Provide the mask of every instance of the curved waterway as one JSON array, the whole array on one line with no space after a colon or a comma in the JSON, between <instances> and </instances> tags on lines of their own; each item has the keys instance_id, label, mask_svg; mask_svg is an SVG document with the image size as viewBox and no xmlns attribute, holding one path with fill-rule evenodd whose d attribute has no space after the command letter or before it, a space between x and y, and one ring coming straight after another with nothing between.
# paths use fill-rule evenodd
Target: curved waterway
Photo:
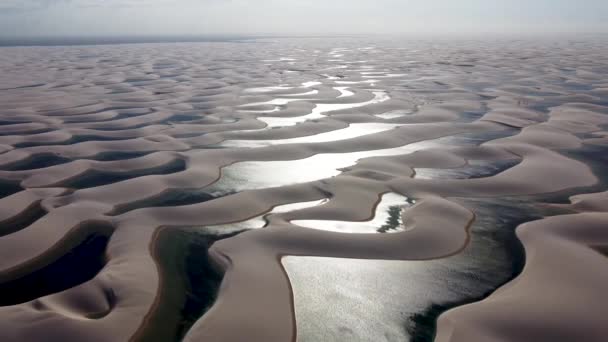
<instances>
[{"instance_id":1,"label":"curved waterway","mask_svg":"<svg viewBox=\"0 0 608 342\"><path fill-rule=\"evenodd\" d=\"M529 337L531 332L558 331L555 317L567 317L573 337L583 325L590 333L606 329L593 318L605 316L600 294L605 238L600 228L608 210L602 203L608 141L607 43L597 39L558 41L418 41L346 38L283 38L240 41L62 47L0 48L0 265L0 341L74 340L91 341L417 341L459 342L486 332L500 341L512 341L512 330ZM551 273L554 258L565 265L590 263L594 267L567 267L556 282ZM543 320L530 306L531 298L538 298ZM595 315L580 311L579 302L589 303ZM522 320L505 320L513 309ZM579 301L577 288L585 288L585 301ZM549 295L562 299L558 309Z\"/></svg>"}]
</instances>

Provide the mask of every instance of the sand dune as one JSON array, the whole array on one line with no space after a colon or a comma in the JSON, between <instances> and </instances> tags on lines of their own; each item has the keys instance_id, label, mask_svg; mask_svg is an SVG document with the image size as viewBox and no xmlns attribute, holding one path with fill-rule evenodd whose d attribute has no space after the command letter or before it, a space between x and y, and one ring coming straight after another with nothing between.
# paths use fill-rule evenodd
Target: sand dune
<instances>
[{"instance_id":1,"label":"sand dune","mask_svg":"<svg viewBox=\"0 0 608 342\"><path fill-rule=\"evenodd\" d=\"M608 277L605 271L607 260L602 252L608 242L608 235L605 228L608 224L606 193L571 197L573 205L565 207L581 213L550 217L521 225L517 232L525 247L527 256L526 265L521 275L483 301L449 311L440 319L438 341L501 341L505 340L564 341L602 341L606 339L604 315L607 303L603 294Z\"/></svg>"},{"instance_id":2,"label":"sand dune","mask_svg":"<svg viewBox=\"0 0 608 342\"><path fill-rule=\"evenodd\" d=\"M435 334L434 317L430 329L416 319L441 306L436 341L602 341L608 333L602 321L607 309L602 292L608 282L605 272L606 235L605 148L608 141L605 70L606 45L601 42L481 42L368 41L353 38L262 41L67 47L2 48L0 55L0 227L0 341L126 341L130 340L241 341L310 341L323 335L363 341L374 335L408 341L425 328L431 339ZM299 299L310 295L301 282L314 267L298 268L299 261L331 264L342 259L371 262L361 269L361 279L371 279L369 268L387 261L386 272L415 262L421 275L427 266L456 270L476 257L470 246L484 242L508 250L503 257L487 254L488 263L470 271L469 282L497 269L508 269L476 290L458 292L463 279L422 277L406 296L382 297L388 319L380 326L359 316L357 329L349 329L337 314L311 325ZM525 248L525 268L514 280L516 246L507 244L513 228L522 222L516 233ZM508 198L516 207L525 207L547 217L530 222L527 216L506 218L502 201ZM430 299L409 311L406 298L425 297L425 287L455 292ZM371 298L380 286L358 288L351 298ZM487 218L504 221L504 232L492 231ZM391 287L399 286L400 275L391 274ZM546 204L571 197L571 204ZM493 232L482 236L479 226Z\"/></svg>"}]
</instances>

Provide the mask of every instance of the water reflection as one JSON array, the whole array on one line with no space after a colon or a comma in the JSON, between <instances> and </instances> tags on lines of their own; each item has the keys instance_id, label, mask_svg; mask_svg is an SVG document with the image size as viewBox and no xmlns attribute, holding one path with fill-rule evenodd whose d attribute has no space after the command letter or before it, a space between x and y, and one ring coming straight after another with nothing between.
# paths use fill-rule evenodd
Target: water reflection
<instances>
[{"instance_id":1,"label":"water reflection","mask_svg":"<svg viewBox=\"0 0 608 342\"><path fill-rule=\"evenodd\" d=\"M265 87L249 88L244 90L245 93L264 93L277 91L288 90L292 89L295 87L285 86L267 86L269 87Z\"/></svg>"},{"instance_id":2,"label":"water reflection","mask_svg":"<svg viewBox=\"0 0 608 342\"><path fill-rule=\"evenodd\" d=\"M328 199L305 202L300 202L287 204L274 207L271 211L247 220L239 222L201 227L202 230L209 234L225 234L229 233L262 228L267 225L267 218L271 215L289 212L322 205L328 201Z\"/></svg>"},{"instance_id":3,"label":"water reflection","mask_svg":"<svg viewBox=\"0 0 608 342\"><path fill-rule=\"evenodd\" d=\"M433 341L436 317L448 308L476 300L481 298L516 275L523 265L523 250L514 233L514 228L520 223L536 218L536 212L519 201L510 199L498 201L463 199L468 207L475 208L477 217L471 229L471 242L462 253L448 258L424 261L396 261L351 259L316 257L284 257L282 261L293 288L297 327L297 340L301 342L320 341Z\"/></svg>"},{"instance_id":4,"label":"water reflection","mask_svg":"<svg viewBox=\"0 0 608 342\"><path fill-rule=\"evenodd\" d=\"M341 110L356 108L362 107L387 101L390 99L389 95L383 91L374 91L374 99L365 102L351 103L317 104L309 114L296 117L276 117L264 116L257 118L266 123L270 127L277 127L292 126L298 123L310 120L323 118L325 113ZM298 99L276 99L271 101L254 104L251 105L281 104L285 104Z\"/></svg>"},{"instance_id":5,"label":"water reflection","mask_svg":"<svg viewBox=\"0 0 608 342\"><path fill-rule=\"evenodd\" d=\"M468 179L490 177L507 170L521 162L517 159L508 159L493 162L471 160L466 167L451 169L449 169L415 168L416 173L415 178L420 179Z\"/></svg>"},{"instance_id":6,"label":"water reflection","mask_svg":"<svg viewBox=\"0 0 608 342\"><path fill-rule=\"evenodd\" d=\"M412 202L406 197L395 193L387 193L382 196L381 200L376 207L374 215L370 220L361 222L345 221L317 220L295 220L290 222L296 225L309 228L347 233L391 233L405 231L406 227L404 226L402 217L405 209L410 206Z\"/></svg>"},{"instance_id":7,"label":"water reflection","mask_svg":"<svg viewBox=\"0 0 608 342\"><path fill-rule=\"evenodd\" d=\"M375 116L380 118L387 119L392 119L397 118L408 115L413 114L414 110L399 109L401 110L395 110L379 114L375 114Z\"/></svg>"},{"instance_id":8,"label":"water reflection","mask_svg":"<svg viewBox=\"0 0 608 342\"><path fill-rule=\"evenodd\" d=\"M339 94L338 98L349 97L354 95L354 93L353 92L348 90L349 87L334 87L334 89L339 91L340 92L340 96Z\"/></svg>"},{"instance_id":9,"label":"water reflection","mask_svg":"<svg viewBox=\"0 0 608 342\"><path fill-rule=\"evenodd\" d=\"M351 124L346 128L336 130L309 136L286 139L264 140L228 140L221 143L221 146L226 147L259 147L273 145L304 143L313 143L328 142L349 139L390 130L404 125L402 124L368 123L357 123L355 124Z\"/></svg>"},{"instance_id":10,"label":"water reflection","mask_svg":"<svg viewBox=\"0 0 608 342\"><path fill-rule=\"evenodd\" d=\"M393 148L345 153L336 153L318 154L305 159L281 161L251 161L235 163L222 169L222 176L212 187L218 189L231 189L237 191L284 186L315 181L339 175L343 171L339 170L354 165L360 158L402 155L433 147L441 146L439 139L409 144L404 146Z\"/></svg>"}]
</instances>

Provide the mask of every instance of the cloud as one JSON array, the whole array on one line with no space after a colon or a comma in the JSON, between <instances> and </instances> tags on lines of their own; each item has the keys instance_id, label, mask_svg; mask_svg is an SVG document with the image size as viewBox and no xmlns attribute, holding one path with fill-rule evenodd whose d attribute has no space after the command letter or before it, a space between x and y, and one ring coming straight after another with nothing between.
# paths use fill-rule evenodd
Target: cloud
<instances>
[{"instance_id":1,"label":"cloud","mask_svg":"<svg viewBox=\"0 0 608 342\"><path fill-rule=\"evenodd\" d=\"M54 6L66 6L74 8L109 7L126 7L147 6L166 5L177 2L176 1L164 0L0 0L0 11L30 11L47 9ZM183 0L179 2L191 2L188 0Z\"/></svg>"},{"instance_id":2,"label":"cloud","mask_svg":"<svg viewBox=\"0 0 608 342\"><path fill-rule=\"evenodd\" d=\"M26 0L5 0L0 3L0 11L19 11L32 10L42 8L47 6L53 3L52 1Z\"/></svg>"},{"instance_id":3,"label":"cloud","mask_svg":"<svg viewBox=\"0 0 608 342\"><path fill-rule=\"evenodd\" d=\"M528 0L373 0L0 0L0 36L51 35L130 35L281 34L422 33L444 33L515 32L519 33L591 31L608 32L608 0L537 0L533 2Z\"/></svg>"}]
</instances>

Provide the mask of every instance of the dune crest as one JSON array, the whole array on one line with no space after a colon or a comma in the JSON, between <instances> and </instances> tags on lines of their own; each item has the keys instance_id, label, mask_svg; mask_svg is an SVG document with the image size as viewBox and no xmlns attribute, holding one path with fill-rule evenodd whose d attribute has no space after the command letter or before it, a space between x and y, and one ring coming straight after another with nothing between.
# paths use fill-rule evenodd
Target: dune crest
<instances>
[{"instance_id":1,"label":"dune crest","mask_svg":"<svg viewBox=\"0 0 608 342\"><path fill-rule=\"evenodd\" d=\"M466 255L488 217L502 218L502 200L509 197L516 205L575 212L525 223L516 231L527 253L523 274L480 302L456 308L439 317L437 341L556 339L597 341L608 334L600 319L605 311L600 291L608 281L601 269L604 265L606 213L602 157L608 144L608 108L605 79L607 47L601 42L468 42L382 41L374 43L356 38L264 41L57 47L1 48L0 60L0 166L0 291L11 295L0 301L0 341L70 340L119 341L151 339L197 341L275 341L310 340L297 314L299 284L291 283L298 257L336 258L425 264ZM414 315L392 325L401 340L411 337L403 327ZM546 199L572 195L572 205L546 205ZM460 301L480 300L480 294L462 293ZM322 326L330 331L340 325L339 316ZM491 234L488 240L503 248L507 242ZM483 285L492 290L504 284L500 280ZM510 260L490 259L501 267ZM395 299L393 309L408 305ZM395 195L399 202L381 202ZM474 270L481 279L487 269ZM593 267L579 267L582 260Z\"/></svg>"}]
</instances>

